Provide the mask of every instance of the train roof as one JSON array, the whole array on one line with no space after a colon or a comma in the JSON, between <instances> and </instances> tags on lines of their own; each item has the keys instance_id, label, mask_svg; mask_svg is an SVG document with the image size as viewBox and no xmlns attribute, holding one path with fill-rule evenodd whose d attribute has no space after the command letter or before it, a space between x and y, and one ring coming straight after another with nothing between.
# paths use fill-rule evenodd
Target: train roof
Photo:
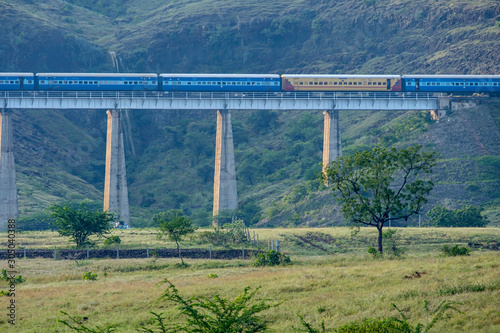
<instances>
[{"instance_id":1,"label":"train roof","mask_svg":"<svg viewBox=\"0 0 500 333\"><path fill-rule=\"evenodd\" d=\"M20 76L24 77L29 76L33 77L34 75L34 73L17 72L12 72L8 73L0 73L0 76Z\"/></svg>"},{"instance_id":2,"label":"train roof","mask_svg":"<svg viewBox=\"0 0 500 333\"><path fill-rule=\"evenodd\" d=\"M221 78L280 78L280 74L184 74L175 73L171 74L160 74L160 77L173 77L177 78L184 77L189 77L196 78L194 77L207 78L216 78L214 77Z\"/></svg>"},{"instance_id":3,"label":"train roof","mask_svg":"<svg viewBox=\"0 0 500 333\"><path fill-rule=\"evenodd\" d=\"M352 74L330 75L318 75L296 74L283 74L282 77L289 78L337 78L341 79L352 78L358 79L363 78L377 78L388 79L401 78L401 76L399 75L356 75Z\"/></svg>"},{"instance_id":4,"label":"train roof","mask_svg":"<svg viewBox=\"0 0 500 333\"><path fill-rule=\"evenodd\" d=\"M476 79L474 78L481 79L500 79L500 75L403 75L403 78L415 78L419 79L424 78L433 78L437 79L441 78L445 79Z\"/></svg>"},{"instance_id":5,"label":"train roof","mask_svg":"<svg viewBox=\"0 0 500 333\"><path fill-rule=\"evenodd\" d=\"M51 77L144 77L157 78L158 74L144 73L37 73L36 76Z\"/></svg>"}]
</instances>

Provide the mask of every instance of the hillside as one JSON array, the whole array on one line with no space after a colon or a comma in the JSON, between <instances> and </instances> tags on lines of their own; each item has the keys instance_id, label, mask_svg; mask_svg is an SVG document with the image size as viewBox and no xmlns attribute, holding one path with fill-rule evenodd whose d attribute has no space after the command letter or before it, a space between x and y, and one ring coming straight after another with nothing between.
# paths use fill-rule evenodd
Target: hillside
<instances>
[{"instance_id":1,"label":"hillside","mask_svg":"<svg viewBox=\"0 0 500 333\"><path fill-rule=\"evenodd\" d=\"M500 4L496 1L354 1L281 1L264 3L255 1L138 1L98 0L90 2L81 0L15 1L0 0L0 71L115 71L108 52L116 52L121 71L141 72L308 73L423 73L500 74ZM311 179L320 167L322 143L322 113L253 111L232 113L240 201L251 211L263 211L259 225L330 225L339 221L332 195ZM494 225L500 221L500 150L500 102L493 100L471 109L455 112L435 123L419 112L341 112L341 125L344 154L373 147L377 143L398 146L420 143L441 153L442 159L433 176L437 185L430 201L456 208L468 202L485 206ZM185 112L129 111L131 135L126 137L129 191L133 224L139 226L147 223L152 214L172 208L181 208L200 225L209 225L212 201L215 130L215 113L196 111ZM21 217L43 216L41 210L51 203L61 201L102 200L104 169L106 118L105 111L14 111L15 152Z\"/></svg>"}]
</instances>

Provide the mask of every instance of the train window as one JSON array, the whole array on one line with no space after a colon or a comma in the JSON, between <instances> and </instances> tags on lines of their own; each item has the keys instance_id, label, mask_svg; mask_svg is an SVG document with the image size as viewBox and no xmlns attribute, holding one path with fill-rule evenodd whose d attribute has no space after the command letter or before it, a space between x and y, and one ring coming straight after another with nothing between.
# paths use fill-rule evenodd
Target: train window
<instances>
[{"instance_id":1,"label":"train window","mask_svg":"<svg viewBox=\"0 0 500 333\"><path fill-rule=\"evenodd\" d=\"M323 85L323 82L319 82L319 85Z\"/></svg>"},{"instance_id":2,"label":"train window","mask_svg":"<svg viewBox=\"0 0 500 333\"><path fill-rule=\"evenodd\" d=\"M349 85L352 85L354 83L350 82L349 81Z\"/></svg>"},{"instance_id":3,"label":"train window","mask_svg":"<svg viewBox=\"0 0 500 333\"><path fill-rule=\"evenodd\" d=\"M314 82L314 85L318 85L318 82Z\"/></svg>"},{"instance_id":4,"label":"train window","mask_svg":"<svg viewBox=\"0 0 500 333\"><path fill-rule=\"evenodd\" d=\"M439 86L441 84L439 82L435 84Z\"/></svg>"},{"instance_id":5,"label":"train window","mask_svg":"<svg viewBox=\"0 0 500 333\"><path fill-rule=\"evenodd\" d=\"M236 85L236 82L232 82L232 85Z\"/></svg>"},{"instance_id":6,"label":"train window","mask_svg":"<svg viewBox=\"0 0 500 333\"><path fill-rule=\"evenodd\" d=\"M379 85L381 85L381 82L376 83Z\"/></svg>"},{"instance_id":7,"label":"train window","mask_svg":"<svg viewBox=\"0 0 500 333\"><path fill-rule=\"evenodd\" d=\"M188 85L191 85L191 82L187 82Z\"/></svg>"},{"instance_id":8,"label":"train window","mask_svg":"<svg viewBox=\"0 0 500 333\"><path fill-rule=\"evenodd\" d=\"M357 85L357 82L352 83L355 85Z\"/></svg>"},{"instance_id":9,"label":"train window","mask_svg":"<svg viewBox=\"0 0 500 333\"><path fill-rule=\"evenodd\" d=\"M494 82L494 86L497 86L499 84L495 83Z\"/></svg>"},{"instance_id":10,"label":"train window","mask_svg":"<svg viewBox=\"0 0 500 333\"><path fill-rule=\"evenodd\" d=\"M2 80L0 80L0 84L3 84L5 82Z\"/></svg>"},{"instance_id":11,"label":"train window","mask_svg":"<svg viewBox=\"0 0 500 333\"><path fill-rule=\"evenodd\" d=\"M372 83L370 82L368 82L368 85L372 85Z\"/></svg>"},{"instance_id":12,"label":"train window","mask_svg":"<svg viewBox=\"0 0 500 333\"><path fill-rule=\"evenodd\" d=\"M300 82L300 85L303 85L303 82Z\"/></svg>"},{"instance_id":13,"label":"train window","mask_svg":"<svg viewBox=\"0 0 500 333\"><path fill-rule=\"evenodd\" d=\"M278 85L278 82L274 82L274 85Z\"/></svg>"}]
</instances>

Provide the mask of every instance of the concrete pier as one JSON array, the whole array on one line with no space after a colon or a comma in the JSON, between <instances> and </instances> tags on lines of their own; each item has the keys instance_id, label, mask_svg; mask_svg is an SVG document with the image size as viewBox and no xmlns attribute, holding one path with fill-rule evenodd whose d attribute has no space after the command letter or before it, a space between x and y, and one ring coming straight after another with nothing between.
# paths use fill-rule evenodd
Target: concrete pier
<instances>
[{"instance_id":1,"label":"concrete pier","mask_svg":"<svg viewBox=\"0 0 500 333\"><path fill-rule=\"evenodd\" d=\"M333 110L323 111L324 117L324 133L323 156L323 172L324 174L329 163L335 160L342 155L341 142L339 120L339 110L335 109Z\"/></svg>"},{"instance_id":2,"label":"concrete pier","mask_svg":"<svg viewBox=\"0 0 500 333\"><path fill-rule=\"evenodd\" d=\"M108 120L107 131L106 154L105 183L104 194L104 210L115 214L115 221L123 221L125 224L130 225L128 194L126 175L125 156L123 133L121 118L121 111L115 110L107 110Z\"/></svg>"},{"instance_id":3,"label":"concrete pier","mask_svg":"<svg viewBox=\"0 0 500 333\"><path fill-rule=\"evenodd\" d=\"M12 149L12 145L13 137L12 133L11 116L12 112L4 108L0 113L0 186L0 231L4 231L7 230L7 223L9 219L18 219L18 205L16 179L14 157Z\"/></svg>"},{"instance_id":4,"label":"concrete pier","mask_svg":"<svg viewBox=\"0 0 500 333\"><path fill-rule=\"evenodd\" d=\"M236 210L238 203L234 151L233 138L231 120L231 114L229 110L219 110L217 113L217 125L216 140L215 163L214 191L213 208L213 216L217 216L221 210Z\"/></svg>"}]
</instances>

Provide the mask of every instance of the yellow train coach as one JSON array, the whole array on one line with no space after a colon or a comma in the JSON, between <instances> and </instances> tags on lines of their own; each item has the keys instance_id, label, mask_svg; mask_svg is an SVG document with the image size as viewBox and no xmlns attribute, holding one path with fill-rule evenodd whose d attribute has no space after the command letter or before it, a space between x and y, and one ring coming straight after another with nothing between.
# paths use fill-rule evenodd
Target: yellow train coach
<instances>
[{"instance_id":1,"label":"yellow train coach","mask_svg":"<svg viewBox=\"0 0 500 333\"><path fill-rule=\"evenodd\" d=\"M282 84L282 88L286 91L375 91L401 91L402 81L400 75L317 75L281 74Z\"/></svg>"}]
</instances>

